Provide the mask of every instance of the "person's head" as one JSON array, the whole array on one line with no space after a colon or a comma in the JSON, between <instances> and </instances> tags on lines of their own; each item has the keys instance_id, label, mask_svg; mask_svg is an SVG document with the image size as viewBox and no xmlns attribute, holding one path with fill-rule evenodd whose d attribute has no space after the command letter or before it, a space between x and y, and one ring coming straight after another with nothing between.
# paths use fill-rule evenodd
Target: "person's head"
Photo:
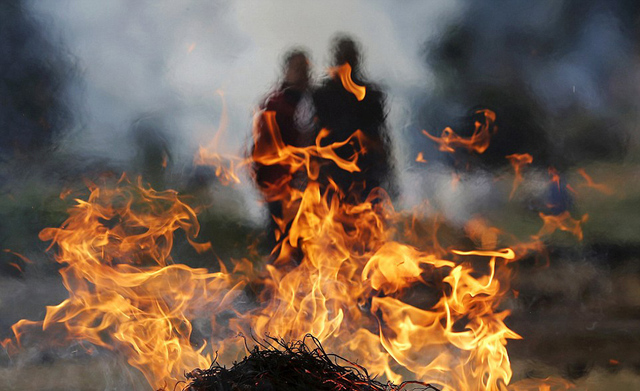
<instances>
[{"instance_id":1,"label":"person's head","mask_svg":"<svg viewBox=\"0 0 640 391\"><path fill-rule=\"evenodd\" d=\"M348 62L354 72L359 70L360 64L360 48L358 43L351 37L345 34L339 34L334 37L332 41L331 48L333 59L333 66L339 66Z\"/></svg>"},{"instance_id":2,"label":"person's head","mask_svg":"<svg viewBox=\"0 0 640 391\"><path fill-rule=\"evenodd\" d=\"M305 89L308 85L310 77L310 65L306 51L299 48L295 48L288 51L285 55L283 61L283 74L284 82L298 89Z\"/></svg>"}]
</instances>

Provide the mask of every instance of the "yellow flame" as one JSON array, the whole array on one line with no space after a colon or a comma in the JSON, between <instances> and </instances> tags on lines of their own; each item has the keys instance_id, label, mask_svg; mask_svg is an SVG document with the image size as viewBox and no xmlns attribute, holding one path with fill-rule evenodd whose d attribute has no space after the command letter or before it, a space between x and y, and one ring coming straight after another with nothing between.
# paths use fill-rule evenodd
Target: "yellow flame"
<instances>
[{"instance_id":1,"label":"yellow flame","mask_svg":"<svg viewBox=\"0 0 640 391\"><path fill-rule=\"evenodd\" d=\"M469 251L443 250L434 238L432 246L417 247L400 241L394 222L402 219L382 190L376 190L362 204L349 204L331 183L326 190L316 181L322 161L330 160L348 172L358 171L358 156L365 150L356 148L351 158L342 160L334 150L348 145L366 146L366 138L358 131L347 141L322 147L323 130L313 146L301 148L283 144L273 112L259 112L254 123L260 130L251 159L256 163L281 166L290 174L270 186L269 200L281 200L286 211L280 224L288 235L276 250L277 261L257 270L246 260L238 262L231 273L222 266L216 273L172 263L171 253L174 232L182 229L191 244L203 252L209 245L194 242L200 228L194 210L183 202L174 191L155 191L139 182L134 185L124 178L116 184L92 187L88 200L77 199L62 227L44 229L39 236L57 248L56 260L65 266L60 270L70 298L55 306L48 307L43 322L20 321L13 326L17 346L24 332L38 326L51 333L61 329L65 338L86 341L97 346L122 352L130 364L140 370L154 388L175 384L188 370L210 366L213 351L231 350L238 340L224 337L239 332L260 337L268 335L293 340L312 333L331 351L357 361L373 374L399 383L405 373L448 390L505 390L512 376L506 340L522 338L504 324L509 311L500 310L501 299L510 291L510 263L533 244L520 248L486 249ZM215 334L211 348L191 343L192 320L207 313ZM581 235L580 224L569 216L542 216L545 224L536 237L561 229ZM232 304L248 282L260 288L253 308L237 311ZM454 261L456 255L489 257L485 273L474 269L470 263ZM406 300L408 289L418 289L434 298L431 304L417 305ZM290 177L300 169L306 172L310 183L302 190L290 185ZM224 311L234 314L226 326L216 324L216 315ZM294 250L303 254L298 264L291 259ZM435 286L426 285L426 278L439 280ZM15 341L4 341L4 345L13 349ZM225 167L234 174L235 167Z\"/></svg>"},{"instance_id":2,"label":"yellow flame","mask_svg":"<svg viewBox=\"0 0 640 391\"><path fill-rule=\"evenodd\" d=\"M241 285L231 283L229 275L223 272L211 273L204 269L192 269L184 265L169 264L174 231L183 229L191 242L200 229L194 211L180 200L174 191L157 192L140 184L133 185L123 178L117 186L93 187L88 200L76 200L77 204L69 210L70 215L60 228L47 228L41 232L40 239L49 241L58 248L55 260L65 266L60 271L65 286L70 292L70 297L58 305L48 307L43 322L20 322L13 327L19 344L22 329L40 325L46 330L62 325L65 331L64 338L86 341L108 349L116 349L125 353L130 364L142 371L151 385L158 387L181 380L185 369L191 367L208 365L212 358L201 353L204 346L197 348L190 343L191 325L187 315L200 311L219 311L227 307Z\"/></svg>"}]
</instances>

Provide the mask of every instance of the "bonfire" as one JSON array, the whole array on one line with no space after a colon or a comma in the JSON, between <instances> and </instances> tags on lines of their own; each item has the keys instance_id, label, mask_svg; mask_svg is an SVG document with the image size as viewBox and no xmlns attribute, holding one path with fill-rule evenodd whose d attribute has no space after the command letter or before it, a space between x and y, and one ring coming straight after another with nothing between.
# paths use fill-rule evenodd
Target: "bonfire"
<instances>
[{"instance_id":1,"label":"bonfire","mask_svg":"<svg viewBox=\"0 0 640 391\"><path fill-rule=\"evenodd\" d=\"M189 390L398 390L412 388L452 390L505 390L513 378L506 342L521 337L504 323L510 312L501 308L501 301L510 294L511 265L543 244L543 238L560 229L581 237L583 221L566 214L551 216L541 214L543 228L527 242L486 241L480 248L441 246L437 239L437 224L423 237L415 238L418 223L410 212L397 212L384 192L376 192L359 203L345 202L339 188L322 188L317 182L318 164L326 160L348 172L358 171L358 149L349 159L340 158L335 149L360 143L363 136L359 131L343 142L321 146L322 131L314 146L292 147L282 143L274 112L258 112L256 122L268 126L270 142L255 150L251 159L227 158L212 151L199 151L199 164L213 164L223 183L232 184L240 180L239 170L253 162L281 165L290 174L276 185L285 213L280 225L282 237L271 261L260 267L246 259L222 262L217 271L191 268L172 259L175 231L183 231L187 241L199 252L210 251L211 244L198 242L198 212L173 190L157 191L140 180L133 182L125 177L110 183L90 184L90 196L77 199L62 227L43 229L39 238L51 242L69 298L47 310L43 321L21 321L13 326L14 337L2 343L10 353L20 349L23 336L37 327L55 335L54 341L82 341L124 355L128 363L143 373L151 387L171 389L188 381ZM429 135L445 152L461 148L481 154L494 131L495 113L483 109L472 138L463 138L449 129L439 137ZM212 335L207 341L193 341L193 320L208 318ZM249 286L258 286L255 299L239 310L238 301ZM302 170L310 180L304 190L291 185L291 178ZM409 299L415 290L432 293L430 302L418 303ZM531 158L510 157L518 175ZM250 347L235 335L256 335L256 347ZM236 352L223 362L216 352ZM299 262L291 263L291 253L303 254ZM343 78L346 88L356 89L348 77ZM225 313L228 320L221 322L216 315ZM540 389L550 389L541 381Z\"/></svg>"}]
</instances>

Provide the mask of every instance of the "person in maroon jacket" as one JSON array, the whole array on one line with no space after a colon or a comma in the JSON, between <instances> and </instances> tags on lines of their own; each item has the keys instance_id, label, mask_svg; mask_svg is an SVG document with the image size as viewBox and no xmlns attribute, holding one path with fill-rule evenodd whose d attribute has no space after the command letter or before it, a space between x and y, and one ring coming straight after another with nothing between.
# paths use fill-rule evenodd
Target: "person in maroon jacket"
<instances>
[{"instance_id":1,"label":"person in maroon jacket","mask_svg":"<svg viewBox=\"0 0 640 391\"><path fill-rule=\"evenodd\" d=\"M310 145L311 141L314 111L310 91L310 64L306 51L299 49L293 49L285 54L282 69L283 73L282 80L273 91L269 93L260 106L261 111L270 111L275 113L275 117L284 145L300 147ZM281 196L286 198L286 194L277 194L279 188L283 192L288 191L289 186L303 190L305 181L301 175L296 174L290 175L288 167L275 164L267 165L254 161L253 168L255 180L266 202L271 217L268 232L270 244L275 245L279 228L276 220L282 220L284 216ZM251 154L261 147L260 143L269 143L273 140L265 133L269 131L264 120L258 123L254 136L254 149ZM286 232L281 232L280 237L286 236ZM284 180L289 179L285 184L280 183Z\"/></svg>"}]
</instances>

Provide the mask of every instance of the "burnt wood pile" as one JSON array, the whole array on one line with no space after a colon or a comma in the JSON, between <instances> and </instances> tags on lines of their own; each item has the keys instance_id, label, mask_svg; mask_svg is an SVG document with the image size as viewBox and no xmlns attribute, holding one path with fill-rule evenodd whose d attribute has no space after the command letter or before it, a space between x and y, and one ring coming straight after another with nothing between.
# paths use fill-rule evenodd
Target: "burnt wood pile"
<instances>
[{"instance_id":1,"label":"burnt wood pile","mask_svg":"<svg viewBox=\"0 0 640 391\"><path fill-rule=\"evenodd\" d=\"M228 369L220 365L216 360L209 369L197 369L187 374L188 384L184 391L247 391L251 390L268 391L284 390L289 391L369 391L438 390L429 384L418 382L405 382L399 385L389 383L385 384L372 379L363 367L337 355L326 353L318 340L309 334L303 340L289 343L273 338L260 342L256 340L256 345L245 358Z\"/></svg>"}]
</instances>

